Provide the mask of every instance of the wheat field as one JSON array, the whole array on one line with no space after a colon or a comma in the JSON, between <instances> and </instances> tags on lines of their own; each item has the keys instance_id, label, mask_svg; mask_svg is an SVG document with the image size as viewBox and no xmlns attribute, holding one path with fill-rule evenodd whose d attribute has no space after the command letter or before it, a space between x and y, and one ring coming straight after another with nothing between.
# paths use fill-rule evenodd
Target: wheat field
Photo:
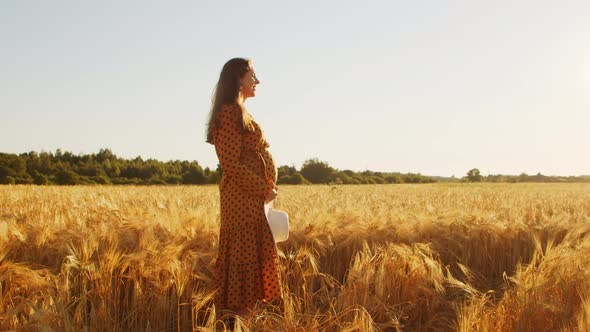
<instances>
[{"instance_id":1,"label":"wheat field","mask_svg":"<svg viewBox=\"0 0 590 332\"><path fill-rule=\"evenodd\" d=\"M282 186L275 206L290 213L291 239L278 245L284 296L282 311L270 306L258 306L251 314L235 322L236 331L584 331L590 329L590 184L424 184L418 185ZM0 186L0 329L20 331L224 331L225 321L212 306L211 272L216 249L219 215L217 186L76 186L70 187Z\"/></svg>"}]
</instances>

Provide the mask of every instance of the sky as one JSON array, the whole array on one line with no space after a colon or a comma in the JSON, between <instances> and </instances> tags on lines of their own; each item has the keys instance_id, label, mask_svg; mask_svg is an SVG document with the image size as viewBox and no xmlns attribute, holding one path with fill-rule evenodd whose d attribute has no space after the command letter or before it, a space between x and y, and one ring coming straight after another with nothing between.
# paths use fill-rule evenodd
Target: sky
<instances>
[{"instance_id":1,"label":"sky","mask_svg":"<svg viewBox=\"0 0 590 332\"><path fill-rule=\"evenodd\" d=\"M234 57L250 58L261 83L246 107L263 129L276 163L300 168L305 159L317 158L340 170L416 173L435 176L464 176L469 169L478 168L482 174L516 174L575 175L590 174L590 1L306 1L122 1L6 0L0 2L0 152L8 153L69 151L75 154L89 154L107 148L120 157L167 160L197 160L201 166L215 168L218 162L214 147L204 141L213 90L224 62Z\"/></svg>"}]
</instances>

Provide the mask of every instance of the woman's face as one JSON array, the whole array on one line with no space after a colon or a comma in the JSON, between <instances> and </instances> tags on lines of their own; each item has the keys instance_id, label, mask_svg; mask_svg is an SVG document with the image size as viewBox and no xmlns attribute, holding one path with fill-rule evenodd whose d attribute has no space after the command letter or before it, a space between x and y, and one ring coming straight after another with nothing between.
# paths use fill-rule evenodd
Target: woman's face
<instances>
[{"instance_id":1,"label":"woman's face","mask_svg":"<svg viewBox=\"0 0 590 332\"><path fill-rule=\"evenodd\" d=\"M256 85L260 83L260 82L256 77L256 76L255 72L253 68L250 68L250 70L244 74L244 75L240 80L240 82L241 92L244 99L255 96L255 93Z\"/></svg>"}]
</instances>

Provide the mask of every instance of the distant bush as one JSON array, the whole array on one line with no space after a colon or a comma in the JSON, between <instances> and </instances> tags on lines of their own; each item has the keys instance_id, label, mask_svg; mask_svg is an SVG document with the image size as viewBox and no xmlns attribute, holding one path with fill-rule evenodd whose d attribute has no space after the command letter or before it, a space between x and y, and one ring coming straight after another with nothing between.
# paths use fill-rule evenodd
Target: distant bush
<instances>
[{"instance_id":1,"label":"distant bush","mask_svg":"<svg viewBox=\"0 0 590 332\"><path fill-rule=\"evenodd\" d=\"M105 176L93 176L95 177L91 177L91 178L95 183L100 184L110 184L111 182L109 178Z\"/></svg>"},{"instance_id":2,"label":"distant bush","mask_svg":"<svg viewBox=\"0 0 590 332\"><path fill-rule=\"evenodd\" d=\"M45 185L49 184L49 180L47 176L43 174L38 173L34 178L34 184L39 185Z\"/></svg>"},{"instance_id":3,"label":"distant bush","mask_svg":"<svg viewBox=\"0 0 590 332\"><path fill-rule=\"evenodd\" d=\"M139 184L139 180L136 178L131 178L131 179L124 177L117 177L119 178L114 178L110 181L114 184L121 184L125 185L134 184Z\"/></svg>"},{"instance_id":4,"label":"distant bush","mask_svg":"<svg viewBox=\"0 0 590 332\"><path fill-rule=\"evenodd\" d=\"M77 174L69 170L61 170L57 172L56 177L56 183L60 185L75 185L80 183L80 176Z\"/></svg>"},{"instance_id":5,"label":"distant bush","mask_svg":"<svg viewBox=\"0 0 590 332\"><path fill-rule=\"evenodd\" d=\"M289 184L307 184L309 183L300 173L296 172L289 177Z\"/></svg>"},{"instance_id":6,"label":"distant bush","mask_svg":"<svg viewBox=\"0 0 590 332\"><path fill-rule=\"evenodd\" d=\"M203 184L207 183L207 178L204 173L202 169L198 166L196 165L192 165L183 173L182 178L182 183L187 184Z\"/></svg>"},{"instance_id":7,"label":"distant bush","mask_svg":"<svg viewBox=\"0 0 590 332\"><path fill-rule=\"evenodd\" d=\"M300 172L309 182L314 183L326 183L330 182L331 177L335 170L331 167L325 162L320 161L316 158L306 160L303 164Z\"/></svg>"}]
</instances>

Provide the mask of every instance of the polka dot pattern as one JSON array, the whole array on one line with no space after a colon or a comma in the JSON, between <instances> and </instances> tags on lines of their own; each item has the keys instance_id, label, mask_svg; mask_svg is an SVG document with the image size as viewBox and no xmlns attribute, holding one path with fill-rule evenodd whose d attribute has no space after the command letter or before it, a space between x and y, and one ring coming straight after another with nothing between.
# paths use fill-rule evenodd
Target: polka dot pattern
<instances>
[{"instance_id":1,"label":"polka dot pattern","mask_svg":"<svg viewBox=\"0 0 590 332\"><path fill-rule=\"evenodd\" d=\"M219 113L219 126L213 131L213 140L222 171L222 177L219 184L221 217L218 254L214 266L214 285L217 290L215 301L217 310L240 310L252 308L258 300L266 302L280 299L281 293L278 269L278 258L276 245L266 219L264 211L264 199L276 184L277 176L276 168L273 158L267 150L269 146L259 125L253 121L254 131L244 130L241 122L242 116L240 108L236 105L224 105Z\"/></svg>"}]
</instances>

